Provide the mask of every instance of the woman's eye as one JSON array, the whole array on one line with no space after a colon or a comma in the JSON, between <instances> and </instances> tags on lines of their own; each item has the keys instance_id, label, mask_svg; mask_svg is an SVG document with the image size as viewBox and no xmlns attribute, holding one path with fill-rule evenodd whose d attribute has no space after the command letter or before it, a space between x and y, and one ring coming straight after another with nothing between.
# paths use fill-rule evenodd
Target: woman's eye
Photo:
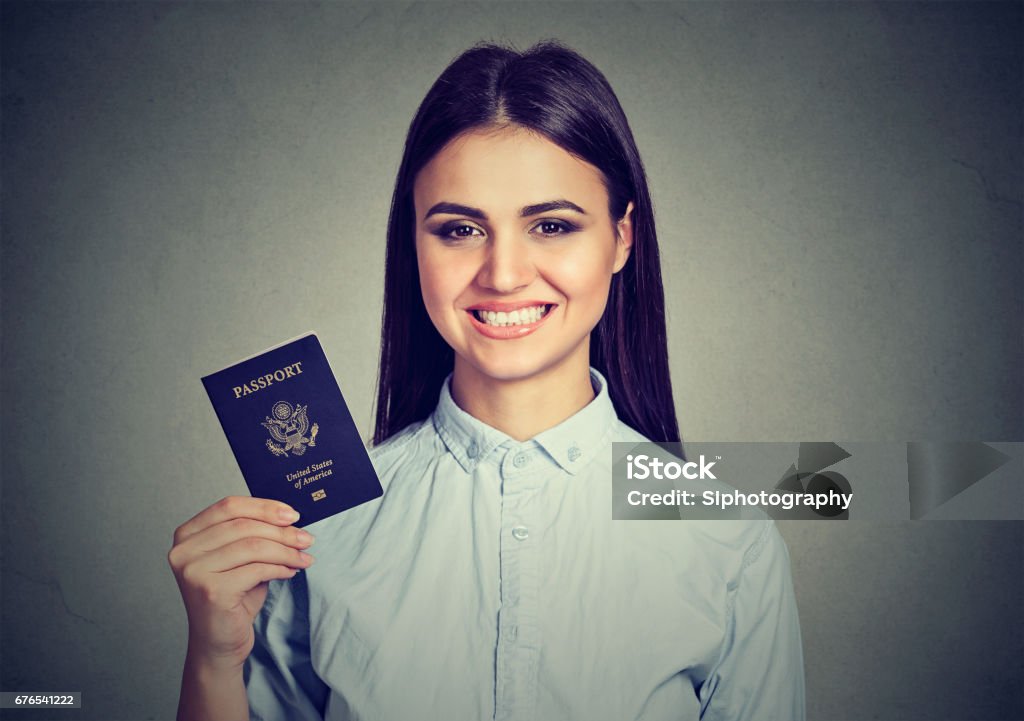
<instances>
[{"instance_id":1,"label":"woman's eye","mask_svg":"<svg viewBox=\"0 0 1024 721\"><path fill-rule=\"evenodd\" d=\"M546 220L540 222L535 228L541 235L552 236L567 234L577 229L571 224L564 221L558 221Z\"/></svg>"},{"instance_id":2,"label":"woman's eye","mask_svg":"<svg viewBox=\"0 0 1024 721\"><path fill-rule=\"evenodd\" d=\"M479 234L483 234L478 228L465 224L454 223L447 224L435 231L435 235L443 239L450 240L458 240L473 237L474 233Z\"/></svg>"}]
</instances>

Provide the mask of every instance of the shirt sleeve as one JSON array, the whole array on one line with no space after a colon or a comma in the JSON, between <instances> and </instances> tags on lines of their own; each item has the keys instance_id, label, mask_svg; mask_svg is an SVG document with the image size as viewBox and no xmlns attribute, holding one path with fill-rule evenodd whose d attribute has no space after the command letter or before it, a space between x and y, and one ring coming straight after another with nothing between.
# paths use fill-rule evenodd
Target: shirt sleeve
<instances>
[{"instance_id":1,"label":"shirt sleeve","mask_svg":"<svg viewBox=\"0 0 1024 721\"><path fill-rule=\"evenodd\" d=\"M767 521L764 531L746 553L737 580L729 584L730 613L720 656L700 690L702 721L804 721L806 717L804 668L801 636L787 548L774 522Z\"/></svg>"},{"instance_id":2,"label":"shirt sleeve","mask_svg":"<svg viewBox=\"0 0 1024 721\"><path fill-rule=\"evenodd\" d=\"M310 656L310 630L308 618L308 592L305 573L301 571L292 578L270 580L264 605L254 621L255 645L244 665L243 676L247 693L251 721L277 721L281 719L292 721L322 721L329 688L313 669Z\"/></svg>"}]
</instances>

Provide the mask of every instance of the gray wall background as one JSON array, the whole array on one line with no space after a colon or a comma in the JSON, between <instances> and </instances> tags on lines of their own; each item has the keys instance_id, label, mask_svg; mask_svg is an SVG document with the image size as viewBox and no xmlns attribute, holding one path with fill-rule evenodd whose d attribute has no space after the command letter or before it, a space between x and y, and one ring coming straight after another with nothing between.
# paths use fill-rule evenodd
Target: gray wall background
<instances>
[{"instance_id":1,"label":"gray wall background","mask_svg":"<svg viewBox=\"0 0 1024 721\"><path fill-rule=\"evenodd\" d=\"M714 440L1024 440L1021 368L1022 5L1014 3L476 4L3 3L2 494L2 689L83 690L86 708L60 719L172 719L187 637L184 609L165 556L175 527L221 496L248 492L199 381L200 375L309 329L318 331L358 423L369 438L378 349L385 227L392 186L408 123L431 82L457 53L478 39L510 40L523 47L547 36L567 41L603 70L620 97L647 165L662 244L674 390L684 438ZM909 522L781 524L792 554L805 646L811 719L999 719L1024 717L1023 538L1021 522Z\"/></svg>"}]
</instances>

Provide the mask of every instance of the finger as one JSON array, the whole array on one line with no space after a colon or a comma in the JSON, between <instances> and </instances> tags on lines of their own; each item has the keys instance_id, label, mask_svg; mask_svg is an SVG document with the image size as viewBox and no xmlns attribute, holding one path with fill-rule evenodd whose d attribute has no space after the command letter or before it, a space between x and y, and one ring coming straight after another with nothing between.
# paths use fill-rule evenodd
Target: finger
<instances>
[{"instance_id":1,"label":"finger","mask_svg":"<svg viewBox=\"0 0 1024 721\"><path fill-rule=\"evenodd\" d=\"M304 549L310 547L314 542L314 537L306 531L293 526L281 527L250 518L235 518L217 524L198 532L174 547L168 555L172 567L182 568L204 555L215 552L231 543L247 537L258 537L268 539L293 548Z\"/></svg>"},{"instance_id":2,"label":"finger","mask_svg":"<svg viewBox=\"0 0 1024 721\"><path fill-rule=\"evenodd\" d=\"M314 562L312 555L300 550L263 537L255 536L248 536L233 541L219 548L195 558L189 565L189 573L197 577L212 573L220 573L254 563L274 564L296 568L306 568Z\"/></svg>"},{"instance_id":3,"label":"finger","mask_svg":"<svg viewBox=\"0 0 1024 721\"><path fill-rule=\"evenodd\" d=\"M230 519L242 517L252 518L276 525L291 525L298 517L295 511L288 505L277 501L249 496L228 496L206 508L177 528L174 535L174 545L177 545L192 536L214 525Z\"/></svg>"}]
</instances>

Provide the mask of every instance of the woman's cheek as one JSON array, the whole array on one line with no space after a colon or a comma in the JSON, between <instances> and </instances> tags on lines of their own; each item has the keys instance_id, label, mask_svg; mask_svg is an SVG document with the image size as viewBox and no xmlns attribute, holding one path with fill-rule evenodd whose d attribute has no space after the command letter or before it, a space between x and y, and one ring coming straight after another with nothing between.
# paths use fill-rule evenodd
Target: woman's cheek
<instances>
[{"instance_id":1,"label":"woman's cheek","mask_svg":"<svg viewBox=\"0 0 1024 721\"><path fill-rule=\"evenodd\" d=\"M611 261L605 258L591 246L590 252L577 254L571 257L564 258L558 275L564 281L563 290L570 301L574 299L586 304L601 302L606 298L611 279L610 266Z\"/></svg>"},{"instance_id":2,"label":"woman's cheek","mask_svg":"<svg viewBox=\"0 0 1024 721\"><path fill-rule=\"evenodd\" d=\"M421 288L425 307L431 320L440 331L445 324L446 320L444 316L444 287L439 285L439 278L428 272L421 272Z\"/></svg>"},{"instance_id":3,"label":"woman's cheek","mask_svg":"<svg viewBox=\"0 0 1024 721\"><path fill-rule=\"evenodd\" d=\"M420 282L424 302L428 315L436 328L450 345L459 331L459 300L466 291L467 286L472 280L466 281L464 277L464 268L450 258L444 259L437 257L425 256L420 266Z\"/></svg>"},{"instance_id":4,"label":"woman's cheek","mask_svg":"<svg viewBox=\"0 0 1024 721\"><path fill-rule=\"evenodd\" d=\"M425 301L429 306L437 307L443 297L445 290L445 275L440 257L430 249L421 249L418 258L418 264L421 286Z\"/></svg>"}]
</instances>

